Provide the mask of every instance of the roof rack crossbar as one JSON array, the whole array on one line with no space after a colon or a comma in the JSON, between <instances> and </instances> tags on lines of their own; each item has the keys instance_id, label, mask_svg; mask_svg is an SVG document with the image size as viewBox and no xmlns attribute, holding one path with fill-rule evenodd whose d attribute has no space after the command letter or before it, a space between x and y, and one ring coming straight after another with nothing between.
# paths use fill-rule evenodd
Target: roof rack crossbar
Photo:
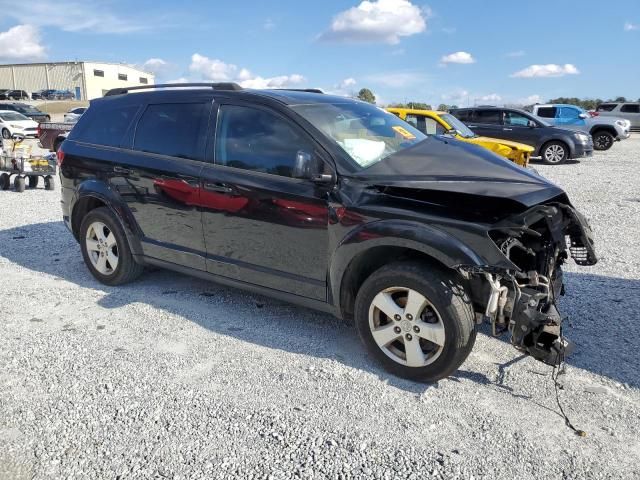
<instances>
[{"instance_id":1,"label":"roof rack crossbar","mask_svg":"<svg viewBox=\"0 0 640 480\"><path fill-rule=\"evenodd\" d=\"M208 87L216 90L239 91L244 89L239 85L232 82L225 82L221 83L182 83L166 84L146 85L130 87L121 87L112 89L106 92L104 96L122 95L134 90L143 90L165 88L201 87Z\"/></svg>"},{"instance_id":2,"label":"roof rack crossbar","mask_svg":"<svg viewBox=\"0 0 640 480\"><path fill-rule=\"evenodd\" d=\"M324 91L318 88L308 88L304 89L288 88L278 88L274 90L287 91L291 91L304 92L315 93L324 94Z\"/></svg>"}]
</instances>

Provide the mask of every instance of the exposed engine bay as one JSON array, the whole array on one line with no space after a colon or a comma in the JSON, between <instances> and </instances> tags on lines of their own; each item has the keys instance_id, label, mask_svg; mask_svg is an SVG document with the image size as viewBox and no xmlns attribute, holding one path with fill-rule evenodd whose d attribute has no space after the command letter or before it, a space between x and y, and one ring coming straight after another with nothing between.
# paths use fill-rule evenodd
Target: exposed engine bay
<instances>
[{"instance_id":1,"label":"exposed engine bay","mask_svg":"<svg viewBox=\"0 0 640 480\"><path fill-rule=\"evenodd\" d=\"M562 338L561 331L562 318L556 306L557 298L564 294L562 266L571 256L578 265L593 265L597 262L591 229L585 219L571 206L560 203L537 205L523 213L508 218L494 225L488 235L515 267L507 270L486 268L461 269L474 284L483 283L486 307L482 313L484 319L492 324L493 332L496 336L508 331L511 336L511 343L518 349L549 365L559 365L567 351L568 343Z\"/></svg>"}]
</instances>

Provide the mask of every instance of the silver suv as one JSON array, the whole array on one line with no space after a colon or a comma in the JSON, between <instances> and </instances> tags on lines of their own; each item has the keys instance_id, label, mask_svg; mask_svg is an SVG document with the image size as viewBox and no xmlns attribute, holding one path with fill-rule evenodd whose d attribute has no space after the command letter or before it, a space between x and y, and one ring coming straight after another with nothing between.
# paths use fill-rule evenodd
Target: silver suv
<instances>
[{"instance_id":1,"label":"silver suv","mask_svg":"<svg viewBox=\"0 0 640 480\"><path fill-rule=\"evenodd\" d=\"M599 117L615 117L627 120L631 123L631 130L640 130L640 102L608 102L598 105L596 111Z\"/></svg>"},{"instance_id":2,"label":"silver suv","mask_svg":"<svg viewBox=\"0 0 640 480\"><path fill-rule=\"evenodd\" d=\"M559 127L573 130L584 131L591 134L593 138L594 148L597 150L609 150L615 141L623 140L629 138L630 134L630 122L621 118L605 117L597 116L593 117L585 110L575 105L559 104L540 104L532 106L532 113L537 116L542 118L553 125Z\"/></svg>"}]
</instances>

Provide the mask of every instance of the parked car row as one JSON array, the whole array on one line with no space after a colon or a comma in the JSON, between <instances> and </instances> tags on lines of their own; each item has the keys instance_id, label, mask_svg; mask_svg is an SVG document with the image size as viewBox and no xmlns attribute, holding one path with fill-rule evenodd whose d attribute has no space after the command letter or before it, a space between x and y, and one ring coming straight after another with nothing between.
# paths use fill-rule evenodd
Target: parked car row
<instances>
[{"instance_id":1,"label":"parked car row","mask_svg":"<svg viewBox=\"0 0 640 480\"><path fill-rule=\"evenodd\" d=\"M166 268L322 310L354 323L366 348L387 370L406 378L434 381L452 374L471 353L480 319L492 324L494 334L506 333L516 349L552 366L562 362L567 344L561 333L562 315L557 311L558 297L564 294L562 266L571 256L578 265L593 265L597 261L592 232L585 218L572 205L565 191L536 173L507 161L474 142L509 155L549 152L549 161L592 153L591 135L554 127L525 112L499 108L461 109L448 113L387 112L367 103L313 91L285 90L246 90L233 83L210 84L180 84L173 88L119 88L94 101L56 152L60 171L63 220L80 247L87 268L97 280L109 286L124 285L143 274L145 265ZM455 117L500 139L519 129L531 148L500 140L476 139Z\"/></svg>"},{"instance_id":2,"label":"parked car row","mask_svg":"<svg viewBox=\"0 0 640 480\"><path fill-rule=\"evenodd\" d=\"M0 89L0 100L30 100L28 99L37 100L71 100L75 98L74 93L69 90L57 90L53 89L41 90L33 92L30 97L26 91L20 90Z\"/></svg>"}]
</instances>

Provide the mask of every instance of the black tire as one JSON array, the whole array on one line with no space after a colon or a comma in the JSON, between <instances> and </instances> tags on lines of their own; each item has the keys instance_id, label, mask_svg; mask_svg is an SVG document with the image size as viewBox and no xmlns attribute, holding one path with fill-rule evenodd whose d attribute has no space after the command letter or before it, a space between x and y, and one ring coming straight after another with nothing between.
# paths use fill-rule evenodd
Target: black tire
<instances>
[{"instance_id":1,"label":"black tire","mask_svg":"<svg viewBox=\"0 0 640 480\"><path fill-rule=\"evenodd\" d=\"M570 151L568 147L564 142L558 141L551 141L545 144L541 150L541 154L542 160L545 164L552 165L559 165L565 163L569 157Z\"/></svg>"},{"instance_id":2,"label":"black tire","mask_svg":"<svg viewBox=\"0 0 640 480\"><path fill-rule=\"evenodd\" d=\"M369 353L379 361L385 369L397 376L413 380L433 382L446 377L455 372L468 356L472 349L476 338L475 317L471 302L455 274L451 272L420 263L407 261L390 264L374 272L362 285L357 295L355 306L355 324L359 335ZM370 324L370 311L372 303L378 294L393 287L401 287L414 290L424 296L431 304L437 313L444 328L444 343L439 354L432 363L419 367L413 367L402 364L392 358L379 347L374 338ZM402 332L413 332L403 328Z\"/></svg>"},{"instance_id":3,"label":"black tire","mask_svg":"<svg viewBox=\"0 0 640 480\"><path fill-rule=\"evenodd\" d=\"M10 187L11 183L10 179L10 175L6 173L2 173L0 176L0 189L3 190L8 190Z\"/></svg>"},{"instance_id":4,"label":"black tire","mask_svg":"<svg viewBox=\"0 0 640 480\"><path fill-rule=\"evenodd\" d=\"M28 180L27 181L29 190L30 189L36 189L39 183L39 177L37 176L27 176Z\"/></svg>"},{"instance_id":5,"label":"black tire","mask_svg":"<svg viewBox=\"0 0 640 480\"><path fill-rule=\"evenodd\" d=\"M142 265L136 263L131 252L125 233L114 213L108 207L101 207L90 211L83 219L80 228L79 239L83 257L86 265L93 276L102 283L111 286L122 285L133 281L141 275L144 269ZM95 222L100 222L105 225L115 237L117 245L118 264L111 274L105 275L99 272L94 266L90 258L86 241L88 228Z\"/></svg>"},{"instance_id":6,"label":"black tire","mask_svg":"<svg viewBox=\"0 0 640 480\"><path fill-rule=\"evenodd\" d=\"M601 131L596 131L593 136L594 149L600 151L605 151L611 148L615 141L614 135L607 131Z\"/></svg>"},{"instance_id":7,"label":"black tire","mask_svg":"<svg viewBox=\"0 0 640 480\"><path fill-rule=\"evenodd\" d=\"M14 182L14 187L15 191L21 193L25 191L26 185L25 178L19 175L15 177Z\"/></svg>"},{"instance_id":8,"label":"black tire","mask_svg":"<svg viewBox=\"0 0 640 480\"><path fill-rule=\"evenodd\" d=\"M44 176L44 180L45 190L51 191L55 189L55 181L53 177L49 175L45 177Z\"/></svg>"},{"instance_id":9,"label":"black tire","mask_svg":"<svg viewBox=\"0 0 640 480\"><path fill-rule=\"evenodd\" d=\"M5 139L9 139L11 138L11 134L9 130L7 128L3 128L5 129L2 129L2 138Z\"/></svg>"}]
</instances>

